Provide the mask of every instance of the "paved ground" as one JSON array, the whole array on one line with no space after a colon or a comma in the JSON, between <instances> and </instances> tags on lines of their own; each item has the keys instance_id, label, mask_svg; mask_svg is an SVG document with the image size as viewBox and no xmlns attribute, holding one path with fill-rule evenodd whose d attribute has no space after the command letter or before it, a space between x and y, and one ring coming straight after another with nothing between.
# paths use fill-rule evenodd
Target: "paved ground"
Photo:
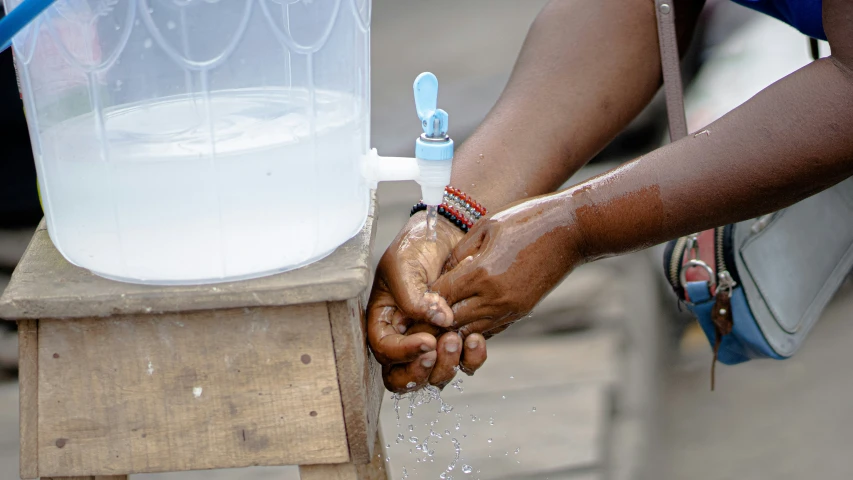
<instances>
[{"instance_id":1,"label":"paved ground","mask_svg":"<svg viewBox=\"0 0 853 480\"><path fill-rule=\"evenodd\" d=\"M708 382L709 353L706 346L685 341L684 362L669 372L663 397L663 435L656 461L660 471L651 478L668 479L719 480L738 478L788 480L811 478L834 479L850 478L853 466L850 448L853 443L853 374L853 358L849 355L853 341L853 285L847 284L834 301L797 356L784 362L764 361L717 369L717 391L709 393Z\"/></svg>"}]
</instances>

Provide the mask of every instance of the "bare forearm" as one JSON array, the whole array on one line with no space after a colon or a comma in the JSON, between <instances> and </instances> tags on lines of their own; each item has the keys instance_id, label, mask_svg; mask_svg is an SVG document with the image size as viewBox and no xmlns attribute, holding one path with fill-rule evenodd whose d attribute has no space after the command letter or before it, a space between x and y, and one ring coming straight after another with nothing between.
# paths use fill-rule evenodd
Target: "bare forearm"
<instances>
[{"instance_id":1,"label":"bare forearm","mask_svg":"<svg viewBox=\"0 0 853 480\"><path fill-rule=\"evenodd\" d=\"M452 183L471 194L492 211L520 199L552 192L599 151L646 106L660 85L660 68L654 8L651 0L553 0L540 14L531 28L510 80L500 99L478 130L459 150L455 163ZM680 21L681 38L688 39L702 2L676 2Z\"/></svg>"},{"instance_id":2,"label":"bare forearm","mask_svg":"<svg viewBox=\"0 0 853 480\"><path fill-rule=\"evenodd\" d=\"M590 259L635 250L686 234L779 210L853 175L853 71L837 60L825 59L814 63L778 82L700 133L665 147L609 173L555 196L582 232L585 253Z\"/></svg>"}]
</instances>

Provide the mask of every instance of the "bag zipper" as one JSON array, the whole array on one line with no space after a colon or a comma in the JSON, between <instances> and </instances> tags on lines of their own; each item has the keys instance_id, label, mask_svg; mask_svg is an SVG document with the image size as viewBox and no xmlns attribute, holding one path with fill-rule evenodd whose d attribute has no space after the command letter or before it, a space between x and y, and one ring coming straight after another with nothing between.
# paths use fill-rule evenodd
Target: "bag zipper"
<instances>
[{"instance_id":1,"label":"bag zipper","mask_svg":"<svg viewBox=\"0 0 853 480\"><path fill-rule=\"evenodd\" d=\"M734 279L725 258L725 238L727 226L715 228L714 244L715 256L715 271L717 272L718 282L717 288L731 289L738 284ZM696 235L689 235L677 239L673 248L668 267L668 280L672 287L678 291L682 289L679 279L684 260L684 254L691 240L695 241Z\"/></svg>"},{"instance_id":2,"label":"bag zipper","mask_svg":"<svg viewBox=\"0 0 853 480\"><path fill-rule=\"evenodd\" d=\"M737 284L732 275L726 262L724 245L725 241L726 226L715 228L715 244L716 270L718 278L717 285L717 289L725 289L730 292Z\"/></svg>"},{"instance_id":3,"label":"bag zipper","mask_svg":"<svg viewBox=\"0 0 853 480\"><path fill-rule=\"evenodd\" d=\"M713 347L713 358L711 368L711 391L715 391L715 370L720 348L724 337L732 332L734 321L732 309L732 301L733 290L736 284L726 263L725 252L725 242L726 228L732 227L724 226L715 228L715 237L714 241L717 281L714 303L711 313L711 320L714 326L714 333L715 341Z\"/></svg>"},{"instance_id":4,"label":"bag zipper","mask_svg":"<svg viewBox=\"0 0 853 480\"><path fill-rule=\"evenodd\" d=\"M728 271L727 267L725 263L723 243L724 243L725 227L716 227L715 230L715 244L716 272L720 273Z\"/></svg>"},{"instance_id":5,"label":"bag zipper","mask_svg":"<svg viewBox=\"0 0 853 480\"><path fill-rule=\"evenodd\" d=\"M681 237L676 240L669 262L668 275L671 286L677 291L682 288L679 284L679 280L680 272L683 261L683 256L687 243L687 237Z\"/></svg>"}]
</instances>

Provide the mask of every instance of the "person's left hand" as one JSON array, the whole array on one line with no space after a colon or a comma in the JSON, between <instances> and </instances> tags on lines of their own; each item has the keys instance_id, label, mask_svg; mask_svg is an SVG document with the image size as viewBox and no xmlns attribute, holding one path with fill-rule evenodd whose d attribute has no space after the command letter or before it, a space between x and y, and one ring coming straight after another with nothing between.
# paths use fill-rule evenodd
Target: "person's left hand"
<instances>
[{"instance_id":1,"label":"person's left hand","mask_svg":"<svg viewBox=\"0 0 853 480\"><path fill-rule=\"evenodd\" d=\"M545 196L528 200L480 221L455 247L446 265L445 272L433 286L433 290L439 293L452 308L454 319L451 329L458 330L463 337L478 333L488 338L504 330L516 321L528 315L535 305L573 269L584 260L580 250L580 233L575 225L574 216L557 198Z\"/></svg>"},{"instance_id":2,"label":"person's left hand","mask_svg":"<svg viewBox=\"0 0 853 480\"><path fill-rule=\"evenodd\" d=\"M471 372L480 367L486 359L485 340L476 335L464 342L457 333L447 330L452 320L452 311L438 294L430 291L430 286L439 276L448 256L464 233L442 217L436 224L436 239L428 239L424 212L413 216L384 254L378 266L368 306L367 334L369 343L375 357L383 366L383 379L387 389L397 393L412 391L429 384L442 387L452 380L459 365Z\"/></svg>"}]
</instances>

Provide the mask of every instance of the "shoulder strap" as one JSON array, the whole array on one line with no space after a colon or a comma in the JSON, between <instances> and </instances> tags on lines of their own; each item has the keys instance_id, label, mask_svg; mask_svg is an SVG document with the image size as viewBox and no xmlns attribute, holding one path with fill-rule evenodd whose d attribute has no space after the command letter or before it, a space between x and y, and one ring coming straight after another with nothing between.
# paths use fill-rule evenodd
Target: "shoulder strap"
<instances>
[{"instance_id":1,"label":"shoulder strap","mask_svg":"<svg viewBox=\"0 0 853 480\"><path fill-rule=\"evenodd\" d=\"M683 98L683 90L675 22L675 14L673 0L655 0L655 4L661 60L670 134L670 138L673 142L682 138L688 134Z\"/></svg>"}]
</instances>

